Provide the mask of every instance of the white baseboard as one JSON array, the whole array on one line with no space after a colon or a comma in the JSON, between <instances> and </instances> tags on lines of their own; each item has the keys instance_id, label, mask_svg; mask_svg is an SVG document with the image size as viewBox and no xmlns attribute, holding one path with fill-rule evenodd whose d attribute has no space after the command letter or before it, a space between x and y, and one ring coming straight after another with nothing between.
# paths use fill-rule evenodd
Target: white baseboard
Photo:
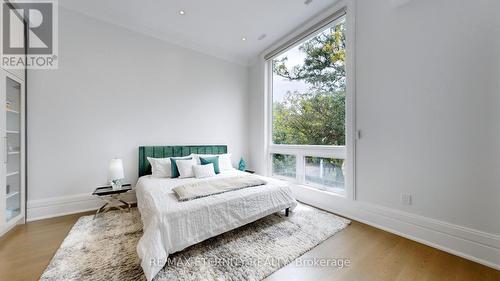
<instances>
[{"instance_id":1,"label":"white baseboard","mask_svg":"<svg viewBox=\"0 0 500 281\"><path fill-rule=\"evenodd\" d=\"M331 194L306 187L300 186L294 186L293 190L298 200L349 218L421 243L490 267L500 270L500 236L445 222L401 211L364 202L353 201Z\"/></svg>"},{"instance_id":2,"label":"white baseboard","mask_svg":"<svg viewBox=\"0 0 500 281\"><path fill-rule=\"evenodd\" d=\"M27 203L27 221L34 221L49 218L84 212L89 211L96 210L103 205L103 201L97 197L87 194L78 194L78 195L55 197L45 199L29 200ZM130 192L123 196L129 203L136 203L135 193Z\"/></svg>"}]
</instances>

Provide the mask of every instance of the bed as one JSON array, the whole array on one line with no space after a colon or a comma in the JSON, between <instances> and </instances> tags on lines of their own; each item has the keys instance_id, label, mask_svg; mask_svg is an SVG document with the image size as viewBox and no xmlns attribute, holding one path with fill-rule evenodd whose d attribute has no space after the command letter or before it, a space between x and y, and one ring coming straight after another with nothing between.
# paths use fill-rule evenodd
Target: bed
<instances>
[{"instance_id":1,"label":"bed","mask_svg":"<svg viewBox=\"0 0 500 281\"><path fill-rule=\"evenodd\" d=\"M246 175L247 173L236 170L224 171L217 175L207 179L185 178L156 178L151 176L151 169L147 157L161 158L185 156L192 154L222 154L227 153L227 146L223 145L215 146L167 146L139 147L139 179L136 186L136 192L139 209L144 228L143 235L137 244L137 252L147 280L152 280L165 265L169 254L177 252L197 243L254 221L274 213L295 208L297 203L292 194L291 190L284 182L270 178L256 176L267 181L265 185L246 188L182 202L178 200L172 189L182 185Z\"/></svg>"}]
</instances>

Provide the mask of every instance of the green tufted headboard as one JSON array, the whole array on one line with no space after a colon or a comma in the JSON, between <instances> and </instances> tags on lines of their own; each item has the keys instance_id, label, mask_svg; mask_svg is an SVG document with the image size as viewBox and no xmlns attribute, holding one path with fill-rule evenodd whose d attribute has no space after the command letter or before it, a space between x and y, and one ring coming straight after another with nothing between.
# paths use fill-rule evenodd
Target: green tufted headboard
<instances>
[{"instance_id":1,"label":"green tufted headboard","mask_svg":"<svg viewBox=\"0 0 500 281\"><path fill-rule=\"evenodd\" d=\"M151 174L151 167L147 157L159 158L176 157L186 156L192 153L201 154L222 154L227 153L227 145L195 145L191 146L139 146L139 177Z\"/></svg>"}]
</instances>

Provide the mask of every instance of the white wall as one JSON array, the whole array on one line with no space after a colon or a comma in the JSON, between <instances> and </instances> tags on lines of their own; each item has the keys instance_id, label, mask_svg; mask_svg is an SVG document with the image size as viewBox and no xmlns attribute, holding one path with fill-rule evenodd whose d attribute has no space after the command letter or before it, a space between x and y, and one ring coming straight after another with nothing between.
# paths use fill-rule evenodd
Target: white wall
<instances>
[{"instance_id":1,"label":"white wall","mask_svg":"<svg viewBox=\"0 0 500 281\"><path fill-rule=\"evenodd\" d=\"M356 13L356 124L363 134L356 147L356 202L309 190L297 189L300 198L408 237L493 266L500 267L500 145L499 82L500 57L499 38L498 1L488 0L473 1L439 0L389 1L357 0ZM253 85L250 115L262 115L263 88ZM263 121L257 118L251 121L251 134L263 133ZM413 194L413 205L401 206L399 199L402 192ZM256 74L262 66L258 64L251 68L251 84L263 83ZM262 136L250 138L252 149L262 149ZM262 172L263 158L252 158L251 167ZM403 2L410 2L401 6L394 5ZM381 216L375 217L376 210Z\"/></svg>"},{"instance_id":2,"label":"white wall","mask_svg":"<svg viewBox=\"0 0 500 281\"><path fill-rule=\"evenodd\" d=\"M247 68L188 50L77 14L61 8L59 23L59 70L29 71L28 126L28 146L29 150L28 169L28 204L32 209L28 217L49 216L54 209L47 210L47 204L66 202L59 210L70 213L73 209L68 206L90 194L97 185L106 183L108 161L114 157L124 158L126 181L135 183L138 171L138 145L212 144L227 144L236 164L241 156L247 156ZM87 203L81 206L90 209L95 203Z\"/></svg>"},{"instance_id":3,"label":"white wall","mask_svg":"<svg viewBox=\"0 0 500 281\"><path fill-rule=\"evenodd\" d=\"M408 6L397 8L390 5L381 5L380 1L359 1L357 17L357 93L357 127L364 133L357 145L357 195L359 200L380 204L488 232L500 234L500 187L498 159L498 143L495 138L500 132L494 128L499 118L492 118L499 108L494 105L498 95L495 72L499 53L494 44L495 37L499 30L493 30L494 14L490 12L490 1L428 1L412 1ZM399 198L401 191L413 194L414 204L410 207L399 206Z\"/></svg>"},{"instance_id":4,"label":"white wall","mask_svg":"<svg viewBox=\"0 0 500 281\"><path fill-rule=\"evenodd\" d=\"M249 84L248 92L249 90L248 99L249 97L248 108L249 115L248 122L249 146L250 156L248 166L249 164L249 169L253 169L260 174L265 174L266 171L265 166L265 147L264 136L265 132L264 128L265 116L265 112L264 83L264 66L258 63L256 63L249 67Z\"/></svg>"}]
</instances>

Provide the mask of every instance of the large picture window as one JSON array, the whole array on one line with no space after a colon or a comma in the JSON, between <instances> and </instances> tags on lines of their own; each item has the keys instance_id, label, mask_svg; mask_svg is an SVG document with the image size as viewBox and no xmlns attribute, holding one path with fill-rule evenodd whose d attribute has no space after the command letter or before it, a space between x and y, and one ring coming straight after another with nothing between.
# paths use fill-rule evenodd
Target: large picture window
<instances>
[{"instance_id":1,"label":"large picture window","mask_svg":"<svg viewBox=\"0 0 500 281\"><path fill-rule=\"evenodd\" d=\"M292 179L304 184L335 192L345 191L346 131L346 98L347 94L346 49L346 17L344 12L313 31L267 60L269 72L270 112L269 155L271 175L283 178Z\"/></svg>"},{"instance_id":2,"label":"large picture window","mask_svg":"<svg viewBox=\"0 0 500 281\"><path fill-rule=\"evenodd\" d=\"M272 140L274 144L325 145L345 145L345 107L346 85L345 58L345 21L343 17L339 22L322 30L313 37L293 47L272 60L273 69L272 74L272 97L273 101Z\"/></svg>"}]
</instances>

